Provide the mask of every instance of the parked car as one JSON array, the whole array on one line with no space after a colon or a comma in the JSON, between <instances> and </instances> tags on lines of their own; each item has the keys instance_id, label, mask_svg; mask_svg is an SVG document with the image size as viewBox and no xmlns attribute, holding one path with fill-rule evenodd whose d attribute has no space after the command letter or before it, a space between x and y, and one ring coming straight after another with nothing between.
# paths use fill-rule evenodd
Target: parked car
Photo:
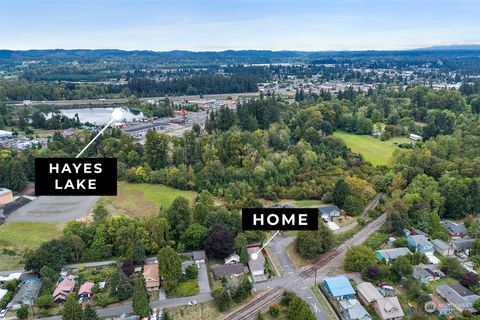
<instances>
[{"instance_id":1,"label":"parked car","mask_svg":"<svg viewBox=\"0 0 480 320\"><path fill-rule=\"evenodd\" d=\"M193 301L189 301L188 304L190 306L192 306L197 305L197 301L195 300L191 300Z\"/></svg>"},{"instance_id":2,"label":"parked car","mask_svg":"<svg viewBox=\"0 0 480 320\"><path fill-rule=\"evenodd\" d=\"M6 315L8 311L7 309L3 309L1 310L0 311L0 318L4 318Z\"/></svg>"}]
</instances>

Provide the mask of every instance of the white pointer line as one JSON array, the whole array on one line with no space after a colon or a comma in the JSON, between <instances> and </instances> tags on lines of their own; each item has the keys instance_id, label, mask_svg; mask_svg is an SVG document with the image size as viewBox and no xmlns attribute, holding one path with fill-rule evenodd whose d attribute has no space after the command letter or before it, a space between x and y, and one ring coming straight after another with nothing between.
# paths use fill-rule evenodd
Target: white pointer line
<instances>
[{"instance_id":1,"label":"white pointer line","mask_svg":"<svg viewBox=\"0 0 480 320\"><path fill-rule=\"evenodd\" d=\"M260 253L261 253L261 252L265 247L279 232L279 231L280 230L276 231L270 239L266 242L265 242L263 246L258 250L257 255Z\"/></svg>"},{"instance_id":2,"label":"white pointer line","mask_svg":"<svg viewBox=\"0 0 480 320\"><path fill-rule=\"evenodd\" d=\"M92 143L106 130L115 119L112 118L100 131L88 144L84 147L76 157L77 158L79 158Z\"/></svg>"}]
</instances>

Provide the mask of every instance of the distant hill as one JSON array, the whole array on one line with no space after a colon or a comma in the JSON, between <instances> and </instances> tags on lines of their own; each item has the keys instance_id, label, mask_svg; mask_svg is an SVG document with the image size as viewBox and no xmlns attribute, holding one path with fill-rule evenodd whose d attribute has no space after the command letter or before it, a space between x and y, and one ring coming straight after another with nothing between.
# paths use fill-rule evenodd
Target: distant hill
<instances>
[{"instance_id":1,"label":"distant hill","mask_svg":"<svg viewBox=\"0 0 480 320\"><path fill-rule=\"evenodd\" d=\"M429 47L423 48L419 48L416 50L432 50L430 51L437 50L463 50L480 50L480 44L461 44L457 45L442 45Z\"/></svg>"}]
</instances>

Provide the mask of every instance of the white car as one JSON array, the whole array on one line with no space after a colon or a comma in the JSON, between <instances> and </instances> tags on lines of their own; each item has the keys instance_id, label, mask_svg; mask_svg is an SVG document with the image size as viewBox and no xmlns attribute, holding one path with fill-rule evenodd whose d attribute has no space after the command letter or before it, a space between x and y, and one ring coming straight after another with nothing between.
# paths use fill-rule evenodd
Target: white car
<instances>
[{"instance_id":1,"label":"white car","mask_svg":"<svg viewBox=\"0 0 480 320\"><path fill-rule=\"evenodd\" d=\"M193 301L189 301L188 304L190 306L192 306L197 305L197 301L195 300L191 300Z\"/></svg>"},{"instance_id":2,"label":"white car","mask_svg":"<svg viewBox=\"0 0 480 320\"><path fill-rule=\"evenodd\" d=\"M0 310L0 318L4 318L8 311L7 309L4 309Z\"/></svg>"}]
</instances>

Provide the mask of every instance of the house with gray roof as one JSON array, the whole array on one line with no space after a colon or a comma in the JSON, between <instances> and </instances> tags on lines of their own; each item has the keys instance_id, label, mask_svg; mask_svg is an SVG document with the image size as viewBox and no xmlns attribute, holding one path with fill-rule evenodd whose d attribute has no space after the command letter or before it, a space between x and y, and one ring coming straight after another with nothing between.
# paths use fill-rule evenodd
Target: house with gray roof
<instances>
[{"instance_id":1,"label":"house with gray roof","mask_svg":"<svg viewBox=\"0 0 480 320\"><path fill-rule=\"evenodd\" d=\"M381 320L400 320L404 317L404 313L402 309L401 305L397 297L385 297L385 298L374 301L374 308L377 314Z\"/></svg>"},{"instance_id":2,"label":"house with gray roof","mask_svg":"<svg viewBox=\"0 0 480 320\"><path fill-rule=\"evenodd\" d=\"M224 276L224 275L229 276L237 276L245 272L245 266L241 263L237 263L239 264L223 265L219 265L212 267L213 275L217 278Z\"/></svg>"},{"instance_id":3,"label":"house with gray roof","mask_svg":"<svg viewBox=\"0 0 480 320\"><path fill-rule=\"evenodd\" d=\"M462 224L458 224L450 220L444 220L440 222L448 231L449 236L452 237L462 237L466 235L467 231L466 227Z\"/></svg>"},{"instance_id":4,"label":"house with gray roof","mask_svg":"<svg viewBox=\"0 0 480 320\"><path fill-rule=\"evenodd\" d=\"M438 294L448 301L456 309L461 312L465 310L472 312L477 312L473 307L473 305L480 297L472 292L462 285L458 283L451 285L441 285L437 286L436 290Z\"/></svg>"},{"instance_id":5,"label":"house with gray roof","mask_svg":"<svg viewBox=\"0 0 480 320\"><path fill-rule=\"evenodd\" d=\"M340 300L339 303L341 311L343 315L343 319L348 320L371 320L372 318L368 312L360 303L357 299L350 299L346 300Z\"/></svg>"},{"instance_id":6,"label":"house with gray roof","mask_svg":"<svg viewBox=\"0 0 480 320\"><path fill-rule=\"evenodd\" d=\"M463 252L469 250L475 241L475 239L460 239L458 240L453 240L450 242L455 251L459 252Z\"/></svg>"},{"instance_id":7,"label":"house with gray roof","mask_svg":"<svg viewBox=\"0 0 480 320\"><path fill-rule=\"evenodd\" d=\"M358 295L362 302L366 305L372 304L375 301L383 298L382 294L374 287L372 283L368 282L363 282L358 285L357 286L357 291Z\"/></svg>"},{"instance_id":8,"label":"house with gray roof","mask_svg":"<svg viewBox=\"0 0 480 320\"><path fill-rule=\"evenodd\" d=\"M435 239L431 241L434 250L443 256L447 256L446 257L454 255L454 249L451 245L440 239Z\"/></svg>"},{"instance_id":9,"label":"house with gray roof","mask_svg":"<svg viewBox=\"0 0 480 320\"><path fill-rule=\"evenodd\" d=\"M383 259L387 262L389 262L396 259L397 257L406 255L411 254L411 251L406 247L399 247L401 248L396 248L380 250L376 251L375 255L379 261L382 261Z\"/></svg>"}]
</instances>

